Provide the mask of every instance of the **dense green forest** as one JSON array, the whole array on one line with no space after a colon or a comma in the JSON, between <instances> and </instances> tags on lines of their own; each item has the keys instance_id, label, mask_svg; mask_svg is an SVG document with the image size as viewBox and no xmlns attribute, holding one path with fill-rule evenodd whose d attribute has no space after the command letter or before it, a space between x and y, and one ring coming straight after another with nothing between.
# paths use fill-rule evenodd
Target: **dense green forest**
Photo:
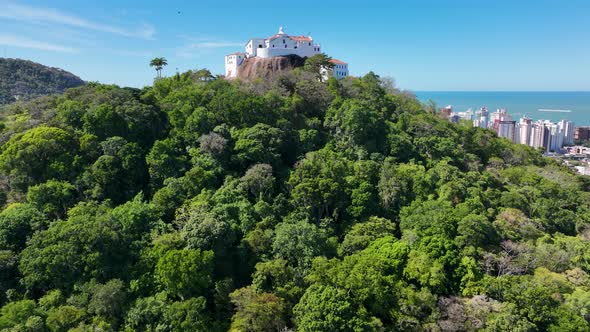
<instances>
[{"instance_id":1,"label":"dense green forest","mask_svg":"<svg viewBox=\"0 0 590 332\"><path fill-rule=\"evenodd\" d=\"M80 86L84 84L84 81L72 74L61 69L49 67L30 61L20 59L0 58L0 105L9 104L17 100L26 100L45 95L63 93L66 89Z\"/></svg>"},{"instance_id":2,"label":"dense green forest","mask_svg":"<svg viewBox=\"0 0 590 332\"><path fill-rule=\"evenodd\" d=\"M164 78L141 90L93 83L52 96L10 105L1 110L0 186L3 209L0 215L0 330L13 331L576 331L590 330L590 182L525 145L514 145L484 129L450 123L376 75L319 82L314 74L298 68L270 79L249 82L214 79L206 69Z\"/></svg>"}]
</instances>

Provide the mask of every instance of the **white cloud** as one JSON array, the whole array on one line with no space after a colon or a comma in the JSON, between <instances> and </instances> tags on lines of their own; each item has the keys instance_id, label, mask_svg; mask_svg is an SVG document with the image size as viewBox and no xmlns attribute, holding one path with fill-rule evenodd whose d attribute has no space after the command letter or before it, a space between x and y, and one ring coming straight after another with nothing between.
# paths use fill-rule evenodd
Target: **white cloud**
<instances>
[{"instance_id":1,"label":"white cloud","mask_svg":"<svg viewBox=\"0 0 590 332\"><path fill-rule=\"evenodd\" d=\"M186 38L191 40L191 42L176 50L176 55L182 58L189 59L201 55L214 53L213 50L221 48L238 47L243 47L245 43L239 42L234 42L219 40L216 41L212 38ZM198 40L196 42L193 40Z\"/></svg>"},{"instance_id":2,"label":"white cloud","mask_svg":"<svg viewBox=\"0 0 590 332\"><path fill-rule=\"evenodd\" d=\"M234 47L243 46L244 44L245 43L237 42L230 42L220 41L216 42L212 41L202 41L204 42L199 42L189 45L190 48L199 49L208 49L217 48Z\"/></svg>"},{"instance_id":3,"label":"white cloud","mask_svg":"<svg viewBox=\"0 0 590 332\"><path fill-rule=\"evenodd\" d=\"M31 22L40 22L53 23L81 28L115 34L128 37L148 39L152 39L155 33L155 28L148 24L142 24L138 29L129 29L116 26L93 22L76 16L68 14L52 8L39 8L12 3L2 3L0 6L0 18Z\"/></svg>"},{"instance_id":4,"label":"white cloud","mask_svg":"<svg viewBox=\"0 0 590 332\"><path fill-rule=\"evenodd\" d=\"M33 49L48 51L62 52L71 53L75 53L79 51L77 49L65 46L35 40L24 37L11 35L0 35L0 45L13 47Z\"/></svg>"}]
</instances>

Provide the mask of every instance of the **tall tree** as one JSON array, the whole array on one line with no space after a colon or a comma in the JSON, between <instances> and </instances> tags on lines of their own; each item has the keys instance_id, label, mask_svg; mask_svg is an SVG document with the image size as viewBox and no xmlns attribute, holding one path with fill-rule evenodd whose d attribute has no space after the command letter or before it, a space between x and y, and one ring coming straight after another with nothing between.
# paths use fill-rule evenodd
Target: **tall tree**
<instances>
[{"instance_id":1,"label":"tall tree","mask_svg":"<svg viewBox=\"0 0 590 332\"><path fill-rule=\"evenodd\" d=\"M166 58L162 57L157 57L153 59L152 59L150 63L150 66L155 68L156 72L157 72L158 78L161 78L161 71L165 65L166 66L168 64Z\"/></svg>"},{"instance_id":2,"label":"tall tree","mask_svg":"<svg viewBox=\"0 0 590 332\"><path fill-rule=\"evenodd\" d=\"M308 71L312 73L316 76L319 81L323 81L331 76L331 71L334 66L335 65L331 62L332 58L323 53L317 54L306 59L304 66L304 70Z\"/></svg>"}]
</instances>

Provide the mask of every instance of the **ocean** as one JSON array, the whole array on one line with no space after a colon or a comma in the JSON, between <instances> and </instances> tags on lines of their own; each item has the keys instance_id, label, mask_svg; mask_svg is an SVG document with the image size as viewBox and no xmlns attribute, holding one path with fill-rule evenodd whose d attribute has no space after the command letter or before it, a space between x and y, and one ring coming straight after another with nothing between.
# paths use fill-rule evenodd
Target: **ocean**
<instances>
[{"instance_id":1,"label":"ocean","mask_svg":"<svg viewBox=\"0 0 590 332\"><path fill-rule=\"evenodd\" d=\"M461 112L471 108L474 112L483 107L487 107L488 111L493 112L499 108L504 108L516 121L524 115L535 120L547 119L556 122L563 119L573 121L576 126L590 126L590 92L467 92L461 92L422 91L414 93L423 104L433 99L439 109L451 104L454 112ZM538 109L565 110L571 112L543 112Z\"/></svg>"}]
</instances>

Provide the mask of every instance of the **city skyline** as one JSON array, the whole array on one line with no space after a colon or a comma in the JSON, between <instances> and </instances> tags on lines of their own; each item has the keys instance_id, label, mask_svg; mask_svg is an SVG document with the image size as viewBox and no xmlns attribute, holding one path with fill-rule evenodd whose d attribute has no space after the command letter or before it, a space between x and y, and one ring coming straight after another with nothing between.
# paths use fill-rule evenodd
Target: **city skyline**
<instances>
[{"instance_id":1,"label":"city skyline","mask_svg":"<svg viewBox=\"0 0 590 332\"><path fill-rule=\"evenodd\" d=\"M518 121L505 109L498 109L494 112L490 112L487 108L483 107L474 112L472 109L460 112L454 112L452 106L450 105L440 109L441 115L447 118L454 123L459 123L460 120L467 121L475 127L487 128L494 131L498 137L506 138L516 144L522 144L530 146L534 148L542 148L547 152L561 153L564 147L573 145L580 134L579 129L588 127L576 127L574 122L563 119L556 122L546 119L534 119L525 115L520 117Z\"/></svg>"},{"instance_id":2,"label":"city skyline","mask_svg":"<svg viewBox=\"0 0 590 332\"><path fill-rule=\"evenodd\" d=\"M557 1L475 3L470 1L406 1L393 4L383 1L372 1L360 4L302 1L295 4L274 1L242 2L230 4L207 1L189 4L179 1L171 1L164 3L131 1L123 4L110 0L97 4L62 1L0 1L0 56L27 59L73 72L85 80L139 87L151 84L154 74L148 65L150 59L157 56L167 57L169 65L163 74L206 67L214 73L223 74L223 56L234 49L243 47L244 41L253 36L264 38L281 25L292 34L309 34L320 41L325 52L351 64L350 75L360 75L372 71L382 76L393 76L401 88L418 91L590 91L590 45L582 42L590 28L587 18L590 12L590 3L582 1L561 2Z\"/></svg>"}]
</instances>

